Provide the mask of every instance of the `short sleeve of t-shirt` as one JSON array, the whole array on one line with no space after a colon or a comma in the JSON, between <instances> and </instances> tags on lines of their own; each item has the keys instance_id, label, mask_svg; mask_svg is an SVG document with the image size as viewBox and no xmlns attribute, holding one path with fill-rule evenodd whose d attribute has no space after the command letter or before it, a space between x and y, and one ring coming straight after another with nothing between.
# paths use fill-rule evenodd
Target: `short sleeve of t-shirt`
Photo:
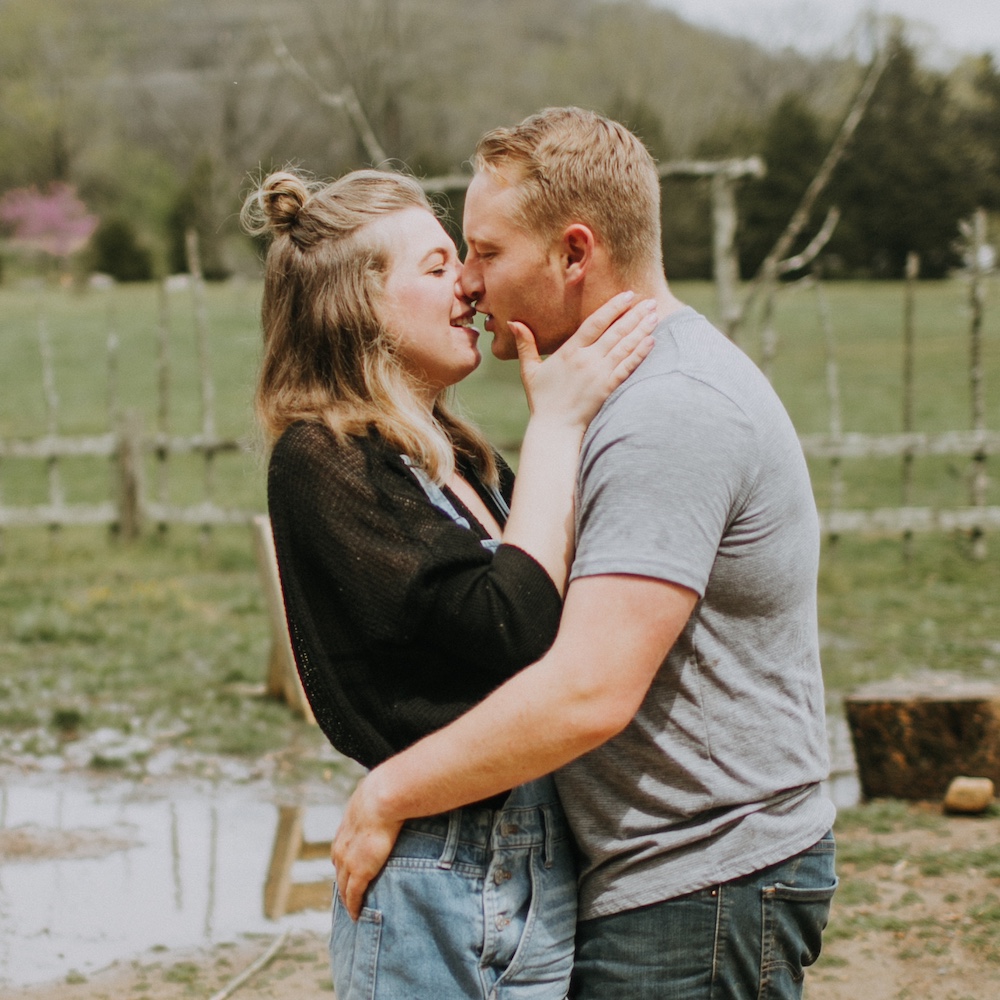
<instances>
[{"instance_id":1,"label":"short sleeve of t-shirt","mask_svg":"<svg viewBox=\"0 0 1000 1000\"><path fill-rule=\"evenodd\" d=\"M748 496L758 464L758 447L752 425L740 408L720 390L685 372L658 372L642 378L640 374L613 396L591 424L583 447L577 497L577 551L570 578L607 574L626 574L653 577L685 586L703 596L723 535Z\"/></svg>"}]
</instances>

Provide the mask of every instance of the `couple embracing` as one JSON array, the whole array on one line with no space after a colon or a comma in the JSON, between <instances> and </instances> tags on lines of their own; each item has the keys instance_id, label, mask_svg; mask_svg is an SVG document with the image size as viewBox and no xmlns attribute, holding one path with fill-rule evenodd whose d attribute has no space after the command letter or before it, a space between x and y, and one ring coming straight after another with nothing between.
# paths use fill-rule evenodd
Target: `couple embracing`
<instances>
[{"instance_id":1,"label":"couple embracing","mask_svg":"<svg viewBox=\"0 0 1000 1000\"><path fill-rule=\"evenodd\" d=\"M337 873L330 955L338 1000L614 1000L800 997L804 969L817 958L834 888L833 806L821 786L828 769L816 612L819 526L805 461L785 409L755 365L703 317L673 296L662 270L659 175L644 145L624 127L593 112L559 107L483 136L464 210L464 262L415 181L397 174L362 170L321 186L284 171L268 177L244 206L247 227L271 235L263 307L265 349L255 404L271 448L268 496L290 633L303 685L318 722L335 747L370 769L348 804L332 850ZM475 313L483 313L495 356L518 361L531 410L516 474L444 397L480 363Z\"/></svg>"}]
</instances>

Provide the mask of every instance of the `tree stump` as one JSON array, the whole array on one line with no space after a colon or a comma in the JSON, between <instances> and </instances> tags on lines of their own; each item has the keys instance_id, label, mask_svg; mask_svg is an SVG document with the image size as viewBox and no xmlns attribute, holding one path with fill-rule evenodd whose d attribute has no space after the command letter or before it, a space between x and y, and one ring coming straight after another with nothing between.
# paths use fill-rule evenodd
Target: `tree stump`
<instances>
[{"instance_id":1,"label":"tree stump","mask_svg":"<svg viewBox=\"0 0 1000 1000\"><path fill-rule=\"evenodd\" d=\"M863 798L887 797L914 800L938 800L945 794L952 779L959 775L985 776L1000 787L1000 685L946 677L878 683L861 688L845 698L845 711L852 739Z\"/></svg>"}]
</instances>

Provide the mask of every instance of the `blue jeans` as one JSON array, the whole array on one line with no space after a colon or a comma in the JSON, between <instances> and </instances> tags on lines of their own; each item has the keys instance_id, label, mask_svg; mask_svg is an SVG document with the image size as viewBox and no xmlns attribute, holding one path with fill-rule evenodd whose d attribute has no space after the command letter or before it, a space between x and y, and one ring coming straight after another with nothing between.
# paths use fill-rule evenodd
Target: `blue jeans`
<instances>
[{"instance_id":1,"label":"blue jeans","mask_svg":"<svg viewBox=\"0 0 1000 1000\"><path fill-rule=\"evenodd\" d=\"M578 926L576 963L571 994L575 1000L798 1000L802 994L804 968L816 961L837 881L834 868L835 847L832 833L814 846L786 861L738 879L648 906L582 922Z\"/></svg>"},{"instance_id":2,"label":"blue jeans","mask_svg":"<svg viewBox=\"0 0 1000 1000\"><path fill-rule=\"evenodd\" d=\"M339 1000L565 1000L573 959L576 918L576 889L574 849L552 780L547 777L512 790L502 809L470 808L406 823L386 866L368 890L360 920L353 923L335 894L330 949L334 987Z\"/></svg>"}]
</instances>

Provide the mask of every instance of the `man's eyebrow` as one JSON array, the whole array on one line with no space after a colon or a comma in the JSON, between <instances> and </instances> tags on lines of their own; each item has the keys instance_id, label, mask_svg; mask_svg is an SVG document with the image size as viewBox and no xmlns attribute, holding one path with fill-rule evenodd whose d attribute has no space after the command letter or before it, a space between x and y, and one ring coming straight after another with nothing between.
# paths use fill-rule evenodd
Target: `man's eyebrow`
<instances>
[{"instance_id":1,"label":"man's eyebrow","mask_svg":"<svg viewBox=\"0 0 1000 1000\"><path fill-rule=\"evenodd\" d=\"M494 241L486 237L464 236L466 245L474 248L478 251L484 249L494 249L496 245Z\"/></svg>"}]
</instances>

